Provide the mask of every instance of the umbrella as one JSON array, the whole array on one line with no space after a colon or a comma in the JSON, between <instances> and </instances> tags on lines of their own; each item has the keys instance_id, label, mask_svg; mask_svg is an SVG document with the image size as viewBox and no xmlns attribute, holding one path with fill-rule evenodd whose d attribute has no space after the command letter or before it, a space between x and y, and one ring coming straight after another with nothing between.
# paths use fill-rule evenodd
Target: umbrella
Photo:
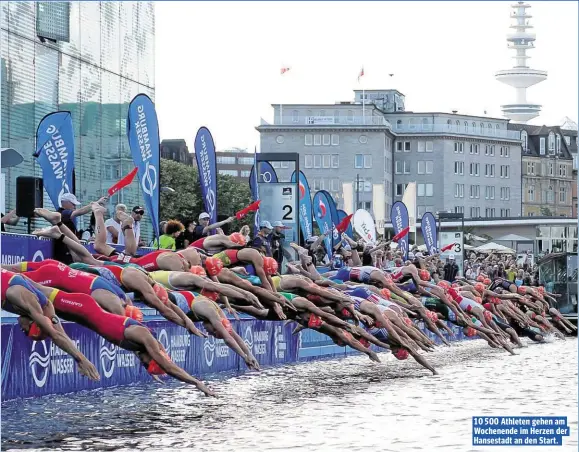
<instances>
[{"instance_id":1,"label":"umbrella","mask_svg":"<svg viewBox=\"0 0 579 452\"><path fill-rule=\"evenodd\" d=\"M508 241L512 242L527 241L533 241L533 239L514 234L507 234L507 235L494 239L494 241Z\"/></svg>"},{"instance_id":2,"label":"umbrella","mask_svg":"<svg viewBox=\"0 0 579 452\"><path fill-rule=\"evenodd\" d=\"M485 244L473 249L474 251L486 253L491 253L491 252L503 254L515 254L514 250L505 246L492 242Z\"/></svg>"},{"instance_id":3,"label":"umbrella","mask_svg":"<svg viewBox=\"0 0 579 452\"><path fill-rule=\"evenodd\" d=\"M15 150L11 148L0 148L0 156L1 168L6 168L13 167L19 165L23 161L23 157Z\"/></svg>"}]
</instances>

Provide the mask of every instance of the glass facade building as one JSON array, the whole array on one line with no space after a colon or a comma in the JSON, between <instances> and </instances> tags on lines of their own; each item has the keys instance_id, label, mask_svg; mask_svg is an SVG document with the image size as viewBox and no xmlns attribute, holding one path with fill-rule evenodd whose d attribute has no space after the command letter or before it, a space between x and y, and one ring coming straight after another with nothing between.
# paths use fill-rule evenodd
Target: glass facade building
<instances>
[{"instance_id":1,"label":"glass facade building","mask_svg":"<svg viewBox=\"0 0 579 452\"><path fill-rule=\"evenodd\" d=\"M153 2L92 2L0 2L1 84L1 147L14 147L24 158L24 162L14 168L2 170L5 211L16 207L16 177L21 176L42 177L41 170L33 158L37 125L46 114L60 110L71 111L75 129L75 194L83 205L104 195L109 187L134 168L126 135L126 120L129 102L139 93L145 93L154 100L155 90L154 68L155 22ZM129 207L144 204L137 182L114 195L109 205L110 210L120 201ZM142 224L142 233L145 238L151 238L150 218L146 215ZM25 232L26 225L9 228L11 232ZM80 220L79 228L88 225L89 215ZM44 206L52 207L50 200L45 193Z\"/></svg>"}]
</instances>

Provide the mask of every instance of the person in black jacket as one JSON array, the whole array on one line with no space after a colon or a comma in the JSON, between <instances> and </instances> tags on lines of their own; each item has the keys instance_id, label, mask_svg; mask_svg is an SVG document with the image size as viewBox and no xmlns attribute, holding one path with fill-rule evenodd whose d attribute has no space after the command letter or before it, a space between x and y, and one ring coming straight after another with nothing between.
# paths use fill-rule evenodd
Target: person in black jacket
<instances>
[{"instance_id":1,"label":"person in black jacket","mask_svg":"<svg viewBox=\"0 0 579 452\"><path fill-rule=\"evenodd\" d=\"M450 282L454 282L459 271L459 268L455 261L455 257L452 253L448 257L446 265L444 267L444 280Z\"/></svg>"}]
</instances>

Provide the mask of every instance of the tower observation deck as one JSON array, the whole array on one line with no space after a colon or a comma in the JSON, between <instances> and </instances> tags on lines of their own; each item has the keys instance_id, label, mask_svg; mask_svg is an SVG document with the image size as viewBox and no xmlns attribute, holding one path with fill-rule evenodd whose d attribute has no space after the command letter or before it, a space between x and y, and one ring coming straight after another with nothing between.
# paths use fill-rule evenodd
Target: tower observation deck
<instances>
[{"instance_id":1,"label":"tower observation deck","mask_svg":"<svg viewBox=\"0 0 579 452\"><path fill-rule=\"evenodd\" d=\"M528 31L534 27L529 24L530 15L529 10L531 6L523 1L512 5L511 17L515 22L509 27L514 30L507 35L508 48L515 50L515 64L513 68L499 71L495 74L495 78L499 81L515 88L516 98L515 103L502 105L503 115L515 122L525 123L538 116L542 105L527 103L526 89L540 82L547 78L547 72L529 68L527 60L531 57L527 55L527 51L533 49L536 38L535 33Z\"/></svg>"}]
</instances>

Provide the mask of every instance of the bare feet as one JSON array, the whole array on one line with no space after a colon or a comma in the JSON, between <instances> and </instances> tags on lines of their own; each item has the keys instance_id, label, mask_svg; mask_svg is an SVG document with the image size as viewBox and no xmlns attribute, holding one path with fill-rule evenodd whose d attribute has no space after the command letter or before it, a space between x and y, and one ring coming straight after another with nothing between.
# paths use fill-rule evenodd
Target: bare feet
<instances>
[{"instance_id":1,"label":"bare feet","mask_svg":"<svg viewBox=\"0 0 579 452\"><path fill-rule=\"evenodd\" d=\"M45 219L54 225L58 224L61 220L61 214L58 212L52 212L46 209L42 208L38 208L34 209L35 216L37 216Z\"/></svg>"},{"instance_id":2,"label":"bare feet","mask_svg":"<svg viewBox=\"0 0 579 452\"><path fill-rule=\"evenodd\" d=\"M98 203L94 202L92 203L91 204L91 208L93 212L93 213L98 214L96 213L104 214L106 211L105 207L104 207Z\"/></svg>"},{"instance_id":3,"label":"bare feet","mask_svg":"<svg viewBox=\"0 0 579 452\"><path fill-rule=\"evenodd\" d=\"M117 211L117 215L118 219L122 222L122 227L128 226L132 226L134 222L134 220L131 216L126 213L121 211Z\"/></svg>"},{"instance_id":4,"label":"bare feet","mask_svg":"<svg viewBox=\"0 0 579 452\"><path fill-rule=\"evenodd\" d=\"M50 238L54 239L58 239L62 234L58 226L52 226L46 228L33 231L32 234L36 236Z\"/></svg>"}]
</instances>

